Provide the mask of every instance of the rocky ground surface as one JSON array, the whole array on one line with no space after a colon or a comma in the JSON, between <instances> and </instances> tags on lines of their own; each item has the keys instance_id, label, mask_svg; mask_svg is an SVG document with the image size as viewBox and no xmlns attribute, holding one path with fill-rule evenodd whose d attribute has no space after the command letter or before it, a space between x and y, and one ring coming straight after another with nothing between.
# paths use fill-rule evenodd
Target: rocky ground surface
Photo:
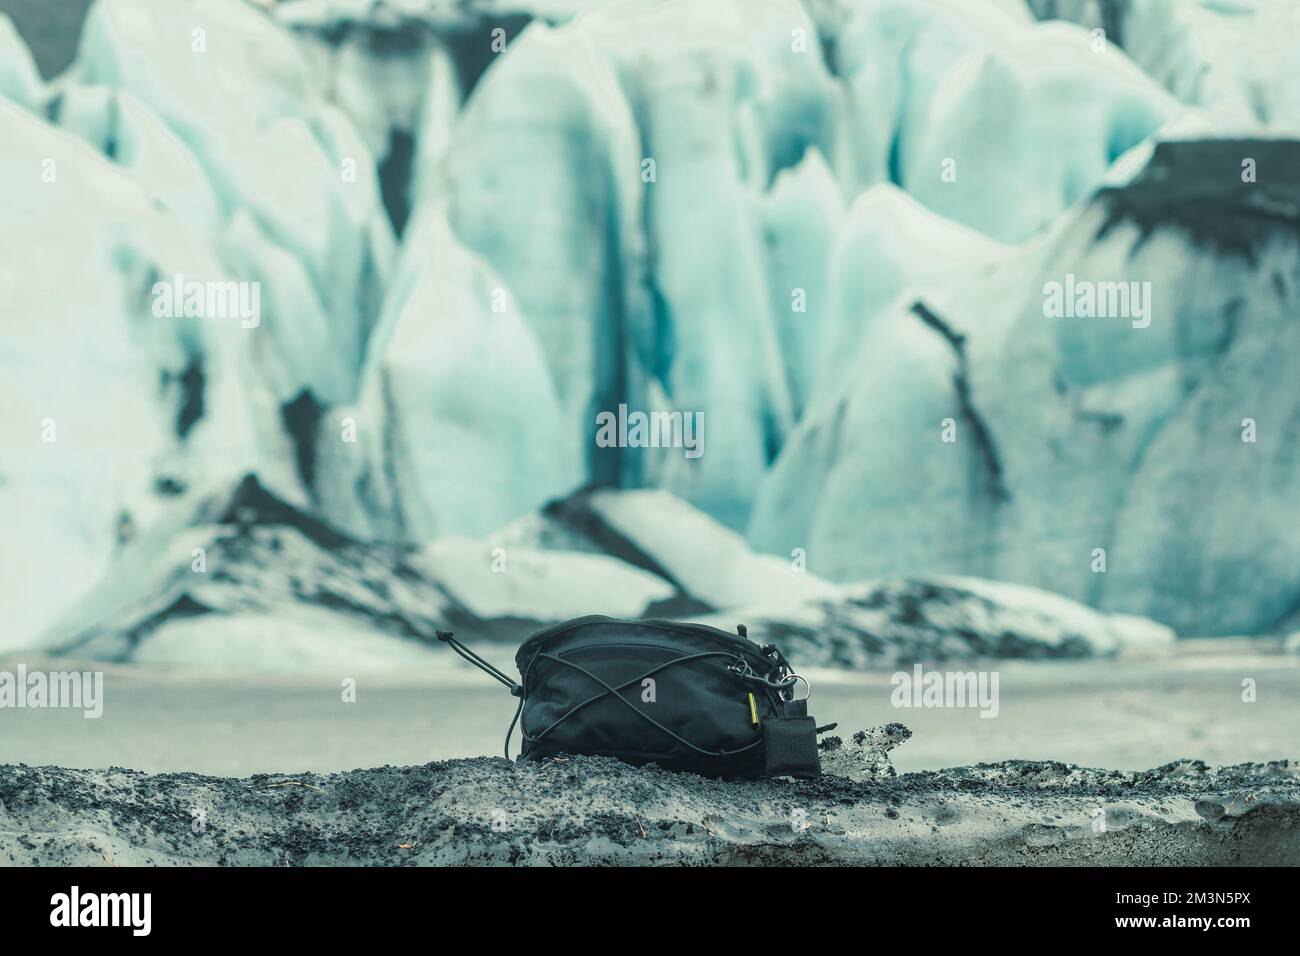
<instances>
[{"instance_id":1,"label":"rocky ground surface","mask_svg":"<svg viewBox=\"0 0 1300 956\"><path fill-rule=\"evenodd\" d=\"M1089 769L1053 762L1011 761L896 776L886 754L910 735L896 723L855 735L824 752L826 774L814 781L724 782L601 758L570 758L529 765L482 757L330 774L260 775L243 778L0 765L0 865L197 865L929 864L1250 865L1300 863L1300 765L1286 761L1215 768L1187 760L1140 773Z\"/></svg>"}]
</instances>

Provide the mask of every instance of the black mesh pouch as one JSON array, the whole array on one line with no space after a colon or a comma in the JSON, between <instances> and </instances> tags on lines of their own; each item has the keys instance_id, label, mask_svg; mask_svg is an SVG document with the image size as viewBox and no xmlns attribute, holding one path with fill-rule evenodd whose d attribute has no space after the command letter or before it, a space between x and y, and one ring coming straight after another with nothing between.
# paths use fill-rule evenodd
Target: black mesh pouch
<instances>
[{"instance_id":1,"label":"black mesh pouch","mask_svg":"<svg viewBox=\"0 0 1300 956\"><path fill-rule=\"evenodd\" d=\"M765 718L762 722L765 760L764 771L765 776L790 776L807 779L820 776L821 771L817 744L815 719L810 716L783 716Z\"/></svg>"}]
</instances>

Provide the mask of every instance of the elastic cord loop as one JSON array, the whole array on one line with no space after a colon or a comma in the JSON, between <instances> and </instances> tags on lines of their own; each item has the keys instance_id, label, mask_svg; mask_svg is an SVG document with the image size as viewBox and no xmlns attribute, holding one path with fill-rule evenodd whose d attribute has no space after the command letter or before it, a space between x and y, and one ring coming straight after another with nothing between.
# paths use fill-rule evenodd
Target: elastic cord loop
<instances>
[{"instance_id":1,"label":"elastic cord loop","mask_svg":"<svg viewBox=\"0 0 1300 956\"><path fill-rule=\"evenodd\" d=\"M452 632L436 631L438 640L451 646L454 651L468 662L476 666L509 688L514 696L522 696L522 686L507 676L497 668L456 640Z\"/></svg>"}]
</instances>

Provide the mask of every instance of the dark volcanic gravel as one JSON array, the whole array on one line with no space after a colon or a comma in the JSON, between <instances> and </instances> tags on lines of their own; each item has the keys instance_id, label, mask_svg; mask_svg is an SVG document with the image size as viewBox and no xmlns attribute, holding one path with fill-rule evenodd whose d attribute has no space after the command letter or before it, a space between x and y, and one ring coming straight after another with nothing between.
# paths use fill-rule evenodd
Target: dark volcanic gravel
<instances>
[{"instance_id":1,"label":"dark volcanic gravel","mask_svg":"<svg viewBox=\"0 0 1300 956\"><path fill-rule=\"evenodd\" d=\"M258 775L247 779L0 765L0 865L159 864L169 865L704 864L1300 864L1300 766L1284 762L1212 768L1191 760L1137 773L1086 769L1058 763L1016 761L897 776L869 767L857 780L828 775L814 781L723 782L598 757L515 765L496 757L318 775Z\"/></svg>"}]
</instances>

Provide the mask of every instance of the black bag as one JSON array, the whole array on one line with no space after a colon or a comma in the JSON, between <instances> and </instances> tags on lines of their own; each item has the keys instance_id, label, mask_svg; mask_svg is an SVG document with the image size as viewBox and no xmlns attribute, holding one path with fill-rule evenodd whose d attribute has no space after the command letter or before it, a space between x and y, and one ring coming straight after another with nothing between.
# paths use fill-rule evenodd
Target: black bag
<instances>
[{"instance_id":1,"label":"black bag","mask_svg":"<svg viewBox=\"0 0 1300 956\"><path fill-rule=\"evenodd\" d=\"M775 646L760 647L746 637L743 625L736 636L709 626L660 620L623 621L601 616L589 616L541 629L525 640L515 655L522 683L515 682L442 631L437 637L510 688L521 701L506 737L505 757L517 721L524 741L520 759L542 759L562 754L601 755L720 777L796 776L813 777L820 775L815 722L806 712L806 700L793 699L798 678Z\"/></svg>"}]
</instances>

